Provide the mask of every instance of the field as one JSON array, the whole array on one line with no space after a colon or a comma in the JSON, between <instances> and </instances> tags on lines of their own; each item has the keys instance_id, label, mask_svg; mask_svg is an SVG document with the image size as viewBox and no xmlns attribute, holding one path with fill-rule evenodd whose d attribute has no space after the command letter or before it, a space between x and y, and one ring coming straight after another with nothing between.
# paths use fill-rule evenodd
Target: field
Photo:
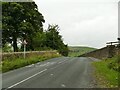
<instances>
[{"instance_id":1,"label":"field","mask_svg":"<svg viewBox=\"0 0 120 90\"><path fill-rule=\"evenodd\" d=\"M118 75L119 77L120 65L120 56L118 57L119 56L114 56L116 57L106 59L99 62L93 62L93 66L95 67L95 74L94 72L96 79L97 77L97 81L102 87L106 88L104 87L110 88L108 87L113 88L118 87L120 83L119 82L120 77L119 79Z\"/></svg>"},{"instance_id":2,"label":"field","mask_svg":"<svg viewBox=\"0 0 120 90\"><path fill-rule=\"evenodd\" d=\"M87 47L74 46L69 46L69 55L67 56L74 57L75 57L83 54L88 52L96 50L95 48Z\"/></svg>"}]
</instances>

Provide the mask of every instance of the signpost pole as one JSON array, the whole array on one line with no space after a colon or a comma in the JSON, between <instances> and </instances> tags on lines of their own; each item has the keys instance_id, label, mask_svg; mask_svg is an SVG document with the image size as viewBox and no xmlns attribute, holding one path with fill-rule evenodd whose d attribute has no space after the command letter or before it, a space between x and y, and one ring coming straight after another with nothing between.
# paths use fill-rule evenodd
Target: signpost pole
<instances>
[{"instance_id":1,"label":"signpost pole","mask_svg":"<svg viewBox=\"0 0 120 90\"><path fill-rule=\"evenodd\" d=\"M26 44L27 44L26 40L23 41L24 49L24 60L26 57Z\"/></svg>"},{"instance_id":2,"label":"signpost pole","mask_svg":"<svg viewBox=\"0 0 120 90\"><path fill-rule=\"evenodd\" d=\"M26 48L26 44L24 44L24 60L25 58Z\"/></svg>"}]
</instances>

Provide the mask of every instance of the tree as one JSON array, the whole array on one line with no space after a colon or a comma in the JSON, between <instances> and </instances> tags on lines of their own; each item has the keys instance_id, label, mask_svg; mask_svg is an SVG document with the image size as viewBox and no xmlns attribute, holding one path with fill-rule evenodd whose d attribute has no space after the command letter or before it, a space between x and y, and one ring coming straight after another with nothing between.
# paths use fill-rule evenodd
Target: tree
<instances>
[{"instance_id":1,"label":"tree","mask_svg":"<svg viewBox=\"0 0 120 90\"><path fill-rule=\"evenodd\" d=\"M43 32L43 24L45 21L41 13L38 12L38 9L36 4L34 3L36 2L26 2L28 3L24 2L2 2L2 16L3 14L2 23L3 29L2 33L3 37L2 36L3 45L3 47L6 42L12 43L11 44L13 45L14 51L18 51L17 44L17 38L26 39L27 39L29 45L28 45L31 49L32 47L32 36L38 32Z\"/></svg>"},{"instance_id":2,"label":"tree","mask_svg":"<svg viewBox=\"0 0 120 90\"><path fill-rule=\"evenodd\" d=\"M59 31L60 29L58 25L50 25L49 24L48 29L46 32L46 46L51 48L55 50L58 50L60 54L64 55L65 56L69 55L68 54L68 46L63 43L62 37L63 36L59 35Z\"/></svg>"},{"instance_id":3,"label":"tree","mask_svg":"<svg viewBox=\"0 0 120 90\"><path fill-rule=\"evenodd\" d=\"M41 32L43 33L36 33L36 34L33 38L33 46L35 50L42 50L47 49L45 44L46 42L46 36L45 32Z\"/></svg>"}]
</instances>

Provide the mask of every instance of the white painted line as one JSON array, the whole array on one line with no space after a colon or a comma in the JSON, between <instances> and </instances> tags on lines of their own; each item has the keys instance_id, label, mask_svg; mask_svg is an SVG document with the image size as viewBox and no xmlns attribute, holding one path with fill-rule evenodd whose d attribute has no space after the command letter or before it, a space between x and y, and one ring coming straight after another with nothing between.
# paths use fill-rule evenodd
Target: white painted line
<instances>
[{"instance_id":1,"label":"white painted line","mask_svg":"<svg viewBox=\"0 0 120 90\"><path fill-rule=\"evenodd\" d=\"M58 62L61 63L63 62Z\"/></svg>"},{"instance_id":2,"label":"white painted line","mask_svg":"<svg viewBox=\"0 0 120 90\"><path fill-rule=\"evenodd\" d=\"M39 66L44 66L48 64L42 64Z\"/></svg>"},{"instance_id":3,"label":"white painted line","mask_svg":"<svg viewBox=\"0 0 120 90\"><path fill-rule=\"evenodd\" d=\"M53 76L53 74L49 74L52 76Z\"/></svg>"},{"instance_id":4,"label":"white painted line","mask_svg":"<svg viewBox=\"0 0 120 90\"><path fill-rule=\"evenodd\" d=\"M61 84L62 87L67 87L63 84Z\"/></svg>"},{"instance_id":5,"label":"white painted line","mask_svg":"<svg viewBox=\"0 0 120 90\"><path fill-rule=\"evenodd\" d=\"M61 64L59 63L63 63L67 60L65 60L57 63Z\"/></svg>"},{"instance_id":6,"label":"white painted line","mask_svg":"<svg viewBox=\"0 0 120 90\"><path fill-rule=\"evenodd\" d=\"M37 63L37 65L41 64L39 63L41 62Z\"/></svg>"},{"instance_id":7,"label":"white painted line","mask_svg":"<svg viewBox=\"0 0 120 90\"><path fill-rule=\"evenodd\" d=\"M32 64L27 66L25 67L31 67L35 65L36 64Z\"/></svg>"},{"instance_id":8,"label":"white painted line","mask_svg":"<svg viewBox=\"0 0 120 90\"><path fill-rule=\"evenodd\" d=\"M46 71L48 69L45 69L41 71L25 79L11 86L4 90L6 90L10 88L12 88L28 80L38 75L39 74L40 74Z\"/></svg>"}]
</instances>

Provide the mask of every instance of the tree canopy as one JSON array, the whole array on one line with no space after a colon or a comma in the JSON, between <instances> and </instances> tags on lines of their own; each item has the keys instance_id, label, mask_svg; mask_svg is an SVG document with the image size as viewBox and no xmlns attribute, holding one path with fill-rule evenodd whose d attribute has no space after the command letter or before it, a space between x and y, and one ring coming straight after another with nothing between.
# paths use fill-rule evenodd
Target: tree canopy
<instances>
[{"instance_id":1,"label":"tree canopy","mask_svg":"<svg viewBox=\"0 0 120 90\"><path fill-rule=\"evenodd\" d=\"M68 46L63 43L62 37L59 33L60 28L59 27L58 25L50 25L49 24L48 29L46 32L46 38L47 36L46 42L46 46L59 51L59 53L60 53L65 56L69 55L68 54Z\"/></svg>"},{"instance_id":2,"label":"tree canopy","mask_svg":"<svg viewBox=\"0 0 120 90\"><path fill-rule=\"evenodd\" d=\"M18 51L17 44L17 38L27 39L29 42L30 45L31 41L31 37L37 32L42 32L43 30L42 25L43 27L42 23L45 22L45 21L41 13L38 12L38 9L36 4L34 3L36 2L26 2L28 3L24 2L3 2L2 5L2 16L3 14L2 23L3 30L2 33L3 37L2 42L3 40L3 45L7 42L11 43L13 45L14 49L14 51Z\"/></svg>"},{"instance_id":3,"label":"tree canopy","mask_svg":"<svg viewBox=\"0 0 120 90\"><path fill-rule=\"evenodd\" d=\"M27 46L27 50L49 50L47 49L58 50L62 55L67 56L68 54L68 46L63 43L62 36L58 34L60 29L58 25L49 25L47 30L44 30L43 28L43 24L45 21L43 15L39 12L36 4L34 3L36 2L2 2L2 16L3 14L2 23L2 44L4 48L6 45L6 43L10 43L13 47L15 53L16 51L17 53L18 49L17 43L18 39L22 41L25 40L28 42ZM23 49L23 46L22 45L21 50Z\"/></svg>"}]
</instances>

